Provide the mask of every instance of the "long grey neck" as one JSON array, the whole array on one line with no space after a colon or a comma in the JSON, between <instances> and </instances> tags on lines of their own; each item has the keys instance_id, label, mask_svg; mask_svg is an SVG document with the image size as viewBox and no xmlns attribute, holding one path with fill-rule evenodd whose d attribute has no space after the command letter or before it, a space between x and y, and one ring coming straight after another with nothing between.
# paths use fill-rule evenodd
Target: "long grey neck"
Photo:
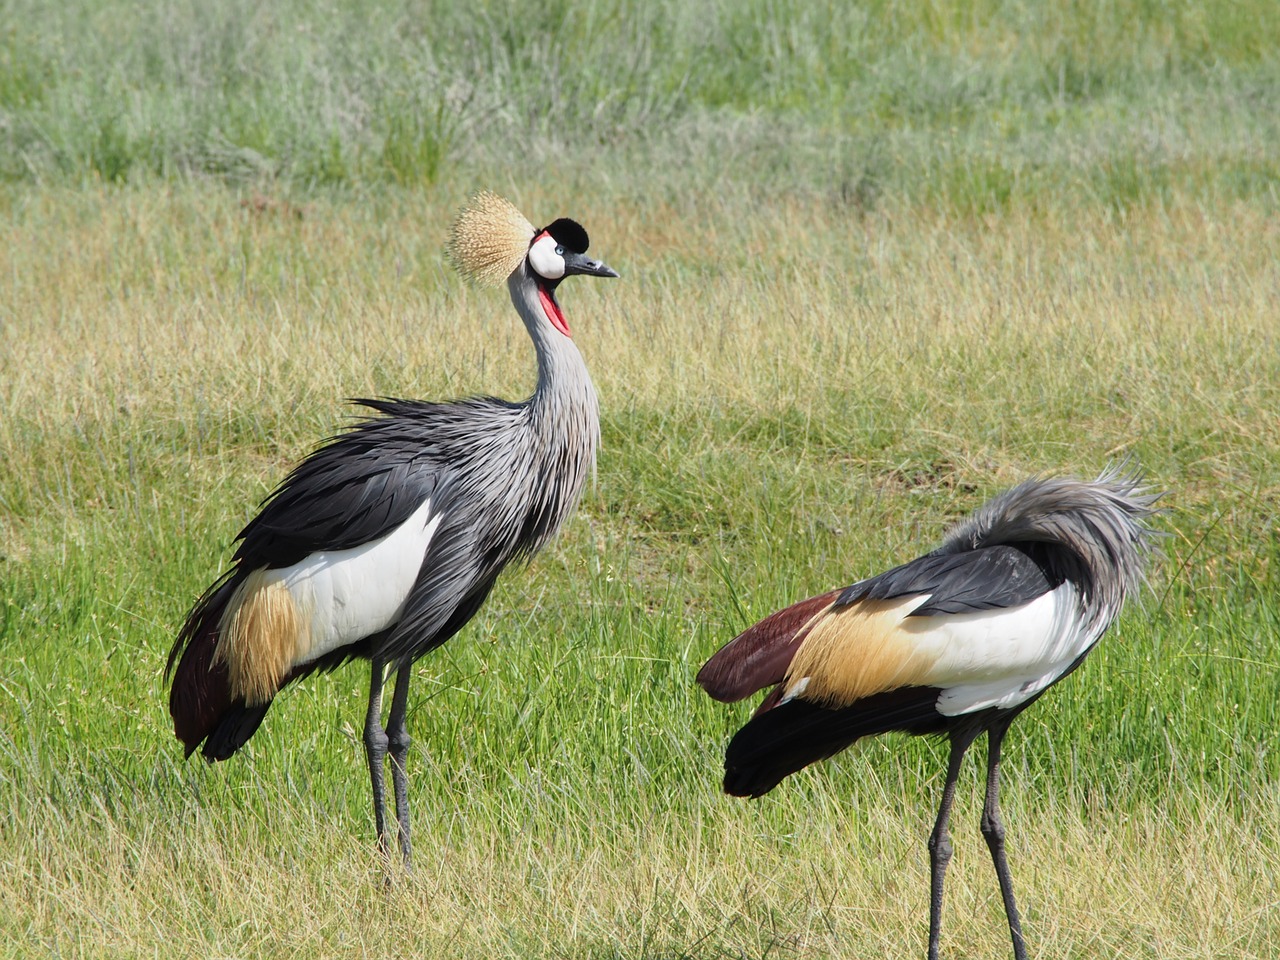
<instances>
[{"instance_id":1,"label":"long grey neck","mask_svg":"<svg viewBox=\"0 0 1280 960\"><path fill-rule=\"evenodd\" d=\"M599 437L599 416L597 395L582 357L573 341L553 326L540 300L537 283L526 262L507 280L512 303L524 321L536 349L538 368L538 382L528 405L531 428L546 441L565 440L569 453L589 467L593 466Z\"/></svg>"}]
</instances>

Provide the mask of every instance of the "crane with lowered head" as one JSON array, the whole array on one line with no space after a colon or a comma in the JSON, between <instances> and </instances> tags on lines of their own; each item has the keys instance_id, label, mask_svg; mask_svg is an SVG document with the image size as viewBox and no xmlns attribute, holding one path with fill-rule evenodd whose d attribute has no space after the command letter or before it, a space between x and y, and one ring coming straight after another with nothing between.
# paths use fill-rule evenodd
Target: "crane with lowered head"
<instances>
[{"instance_id":1,"label":"crane with lowered head","mask_svg":"<svg viewBox=\"0 0 1280 960\"><path fill-rule=\"evenodd\" d=\"M1059 477L1029 480L995 498L952 529L936 550L884 573L795 604L765 618L725 645L703 666L696 679L713 698L730 703L772 686L753 716L732 738L726 750L723 790L733 796L760 797L805 766L838 753L862 738L892 731L949 737L950 753L939 811L928 843L931 867L929 959L938 958L944 878L952 852L948 823L960 765L967 749L985 731L988 739L987 780L981 827L994 863L1017 960L1025 960L1026 951L1005 851L1005 829L999 813L999 765L1003 739L1013 719L1083 661L1142 581L1155 535L1146 523L1159 496L1142 488L1136 476L1111 468L1092 483Z\"/></svg>"},{"instance_id":2,"label":"crane with lowered head","mask_svg":"<svg viewBox=\"0 0 1280 960\"><path fill-rule=\"evenodd\" d=\"M480 396L446 403L387 399L356 401L378 413L325 443L292 470L239 535L229 569L197 600L176 637L165 672L172 679L169 705L176 735L189 755L199 748L209 761L228 759L255 733L280 689L292 682L357 658L371 662L371 683L364 732L379 847L388 858L392 850L386 814L384 760L390 756L400 850L406 867L412 866L406 768L410 740L405 722L412 663L456 634L478 611L505 566L538 553L572 513L593 466L599 439L599 402L556 295L559 284L568 276L618 277L610 267L587 256L588 233L568 217L535 229L508 200L482 192L461 212L453 225L449 255L463 274L481 283L505 284L535 346L538 376L533 395L521 403ZM386 724L382 723L383 687L392 669L396 677Z\"/></svg>"}]
</instances>

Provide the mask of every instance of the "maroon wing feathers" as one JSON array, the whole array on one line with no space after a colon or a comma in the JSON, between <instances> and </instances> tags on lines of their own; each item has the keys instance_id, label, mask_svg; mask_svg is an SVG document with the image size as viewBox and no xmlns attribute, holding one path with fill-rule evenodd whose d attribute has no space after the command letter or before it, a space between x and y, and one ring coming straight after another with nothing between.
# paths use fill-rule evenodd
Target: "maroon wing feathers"
<instances>
[{"instance_id":1,"label":"maroon wing feathers","mask_svg":"<svg viewBox=\"0 0 1280 960\"><path fill-rule=\"evenodd\" d=\"M798 648L807 633L807 626L814 616L833 603L842 591L834 591L799 602L767 617L732 640L711 657L698 673L696 680L710 696L725 703L741 700L762 689L781 683Z\"/></svg>"},{"instance_id":2,"label":"maroon wing feathers","mask_svg":"<svg viewBox=\"0 0 1280 960\"><path fill-rule=\"evenodd\" d=\"M169 705L177 738L182 741L188 757L213 730L230 705L230 685L225 663L214 663L219 621L241 578L229 574L216 582L198 601L186 620L171 651L166 671L173 676Z\"/></svg>"}]
</instances>

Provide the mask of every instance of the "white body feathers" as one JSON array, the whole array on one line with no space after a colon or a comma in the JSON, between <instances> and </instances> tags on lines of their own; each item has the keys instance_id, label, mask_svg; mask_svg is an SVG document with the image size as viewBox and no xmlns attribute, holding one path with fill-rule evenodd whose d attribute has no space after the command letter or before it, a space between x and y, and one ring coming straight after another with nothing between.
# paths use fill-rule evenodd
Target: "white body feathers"
<instances>
[{"instance_id":1,"label":"white body feathers","mask_svg":"<svg viewBox=\"0 0 1280 960\"><path fill-rule=\"evenodd\" d=\"M1052 591L1021 607L939 617L908 618L902 626L909 633L917 633L921 643L936 652L937 659L925 682L943 688L936 707L942 715L952 716L994 707L1012 709L1048 687L1097 642L1107 621L1086 623L1076 589L1067 581Z\"/></svg>"},{"instance_id":2,"label":"white body feathers","mask_svg":"<svg viewBox=\"0 0 1280 960\"><path fill-rule=\"evenodd\" d=\"M442 515L431 515L431 500L427 500L402 524L383 537L352 549L315 552L291 566L264 571L263 585L279 584L288 590L301 617L296 654L292 666L308 662L393 625L399 619L422 566L424 557Z\"/></svg>"}]
</instances>

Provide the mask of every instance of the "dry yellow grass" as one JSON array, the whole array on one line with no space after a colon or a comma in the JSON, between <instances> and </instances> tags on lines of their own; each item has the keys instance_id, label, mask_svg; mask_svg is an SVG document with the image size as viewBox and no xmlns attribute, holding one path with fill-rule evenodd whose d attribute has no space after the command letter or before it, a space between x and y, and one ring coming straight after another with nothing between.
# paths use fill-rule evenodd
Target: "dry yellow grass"
<instances>
[{"instance_id":1,"label":"dry yellow grass","mask_svg":"<svg viewBox=\"0 0 1280 960\"><path fill-rule=\"evenodd\" d=\"M669 208L646 209L596 196L569 200L536 194L520 202L544 215L571 213L595 229L597 249L624 264L624 284L572 290L566 308L586 319L578 336L593 359L593 377L611 393L647 402L709 396L720 402L802 403L873 380L880 390L919 389L923 370L984 381L1010 374L1004 369L954 370L955 361L1016 358L1034 366L1047 394L1085 376L1159 404L1176 373L1190 397L1276 342L1275 315L1280 227L1269 213L1244 204L1212 212L1178 204L1128 212L1059 210L975 220L915 209L858 218L845 208L787 199L753 209L706 204L692 220ZM109 417L146 401L148 412L200 398L228 410L303 385L319 400L392 386L407 391L498 389L533 380L520 326L505 312L502 292L469 290L445 264L443 248L456 197L403 195L370 208L314 201L299 219L242 207L217 188L117 193L45 192L9 212L5 222L6 406L44 416ZM1275 421L1223 427L1274 437Z\"/></svg>"},{"instance_id":2,"label":"dry yellow grass","mask_svg":"<svg viewBox=\"0 0 1280 960\"><path fill-rule=\"evenodd\" d=\"M151 956L447 956L460 958L742 956L850 957L920 955L926 934L928 870L923 841L931 825L927 812L895 809L887 793L880 809L831 804L806 814L803 839L778 835L745 804L725 818L708 795L703 818L625 826L579 839L528 838L499 844L479 825L460 824L419 838L417 873L385 891L372 847L315 809L287 818L293 831L283 843L275 816L250 825L224 820L215 812L172 823L142 825L106 810L73 833L53 811L0 866L0 907L26 927L4 926L23 940L0 947L0 955ZM1280 877L1274 857L1280 826L1275 804L1258 803L1248 819L1173 808L1087 818L1063 805L1049 819L1014 809L1012 849L1028 935L1035 955L1195 960L1272 957L1280 932ZM1003 913L984 842L977 831L978 800L960 802L944 927L946 956L1002 956L1009 951Z\"/></svg>"}]
</instances>

